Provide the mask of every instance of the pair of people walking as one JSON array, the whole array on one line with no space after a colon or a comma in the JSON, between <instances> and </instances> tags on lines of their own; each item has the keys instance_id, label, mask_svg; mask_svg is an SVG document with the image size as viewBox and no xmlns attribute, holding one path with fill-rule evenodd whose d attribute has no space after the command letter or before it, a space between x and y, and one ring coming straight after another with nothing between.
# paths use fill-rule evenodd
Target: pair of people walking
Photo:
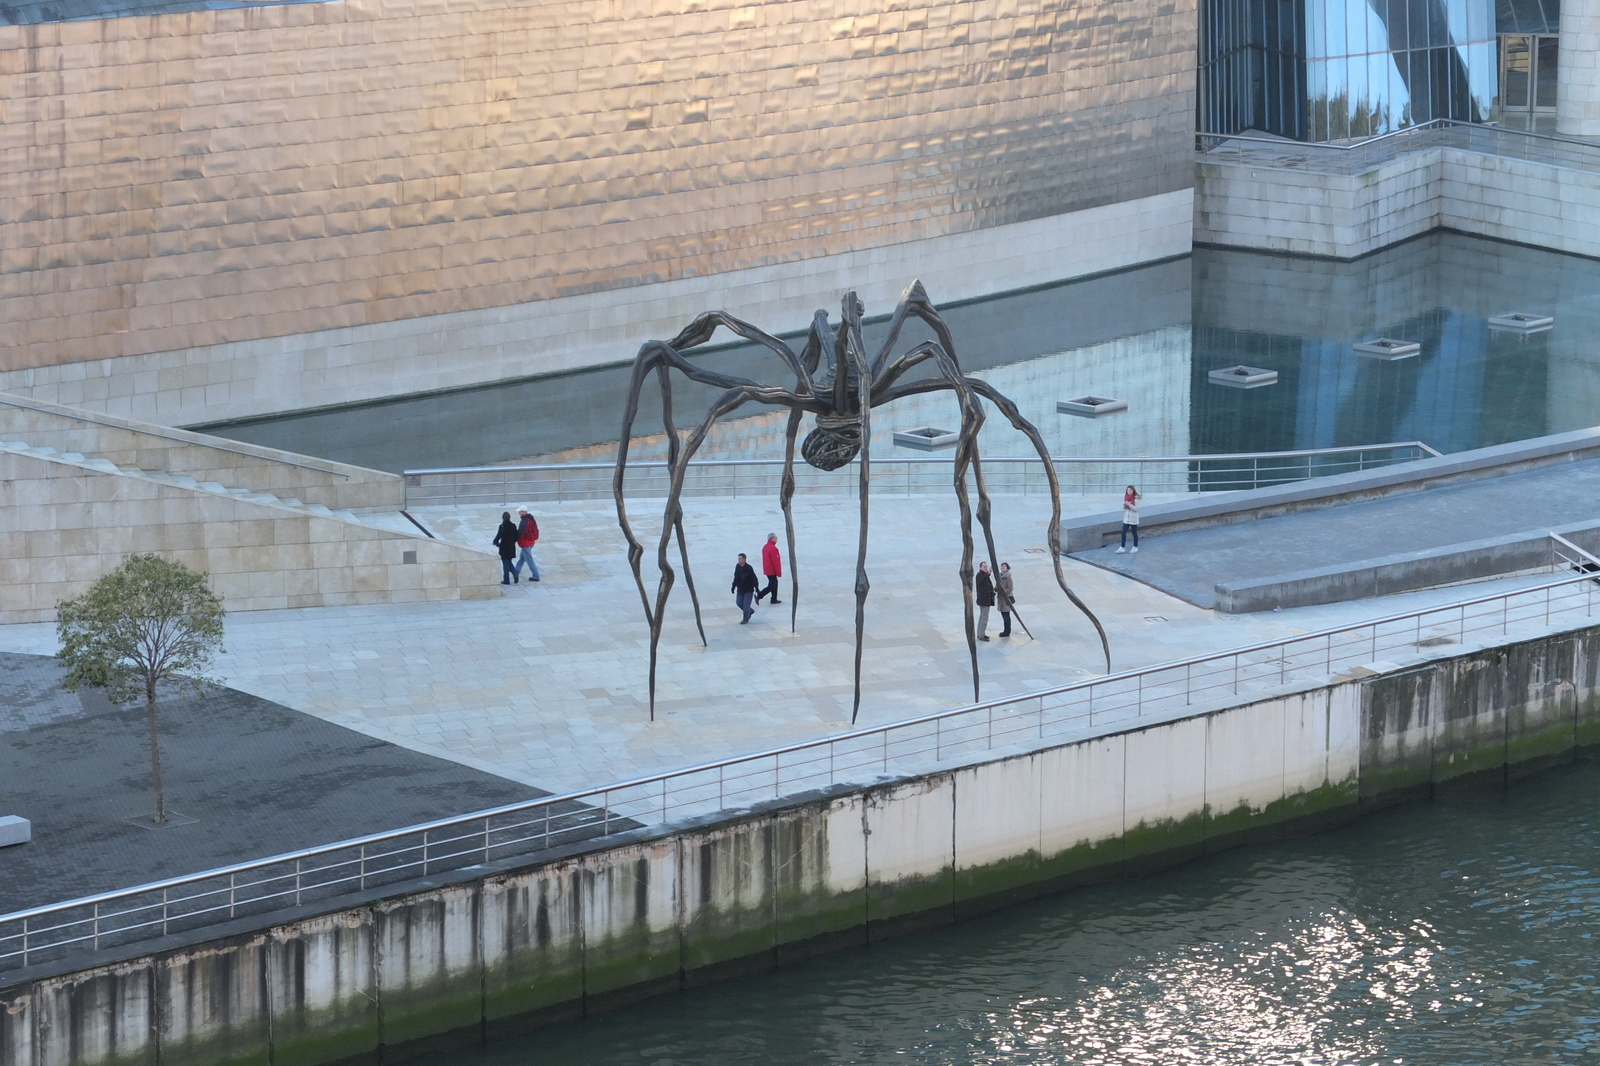
<instances>
[{"instance_id":1,"label":"pair of people walking","mask_svg":"<svg viewBox=\"0 0 1600 1066\"><path fill-rule=\"evenodd\" d=\"M520 572L523 565L528 567L531 582L541 581L541 574L532 554L532 549L539 537L539 529L536 522L526 509L520 509L518 522L513 523L509 511L503 512L501 524L492 542L498 549L502 564L502 585L520 583Z\"/></svg>"},{"instance_id":2,"label":"pair of people walking","mask_svg":"<svg viewBox=\"0 0 1600 1066\"><path fill-rule=\"evenodd\" d=\"M998 606L1003 623L1003 629L999 637L1011 637L1012 609L1014 601L1014 581L1009 563L1001 562L999 574L992 573L988 562L981 562L975 581L976 603L979 608L979 616L977 628L978 640L986 642L990 640L986 632L991 608Z\"/></svg>"},{"instance_id":3,"label":"pair of people walking","mask_svg":"<svg viewBox=\"0 0 1600 1066\"><path fill-rule=\"evenodd\" d=\"M743 616L740 624L747 624L754 613L753 604L759 604L762 599L770 595L772 604L777 605L781 602L778 598L778 580L782 573L781 555L777 545L777 533L770 533L762 550L763 575L768 579L766 587L757 592L758 583L754 569L750 566L744 553L740 553L734 572L731 591Z\"/></svg>"}]
</instances>

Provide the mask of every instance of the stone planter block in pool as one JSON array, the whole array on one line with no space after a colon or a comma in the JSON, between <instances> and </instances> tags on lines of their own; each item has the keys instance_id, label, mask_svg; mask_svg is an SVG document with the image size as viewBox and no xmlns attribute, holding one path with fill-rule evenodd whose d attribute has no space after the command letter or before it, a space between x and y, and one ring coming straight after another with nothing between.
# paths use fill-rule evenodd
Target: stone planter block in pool
<instances>
[{"instance_id":1,"label":"stone planter block in pool","mask_svg":"<svg viewBox=\"0 0 1600 1066\"><path fill-rule=\"evenodd\" d=\"M1366 357L1393 361L1417 355L1420 351L1420 343L1389 338L1380 338L1370 341L1356 343L1353 348L1358 354Z\"/></svg>"},{"instance_id":2,"label":"stone planter block in pool","mask_svg":"<svg viewBox=\"0 0 1600 1066\"><path fill-rule=\"evenodd\" d=\"M1511 312L1488 318L1488 325L1495 330L1523 333L1539 332L1553 328L1553 317L1519 312Z\"/></svg>"},{"instance_id":3,"label":"stone planter block in pool","mask_svg":"<svg viewBox=\"0 0 1600 1066\"><path fill-rule=\"evenodd\" d=\"M28 819L14 816L0 816L0 847L16 845L27 843L31 840L31 823Z\"/></svg>"},{"instance_id":4,"label":"stone planter block in pool","mask_svg":"<svg viewBox=\"0 0 1600 1066\"><path fill-rule=\"evenodd\" d=\"M1276 384L1279 377L1278 372L1268 369L1243 365L1216 369L1208 372L1208 380L1213 383L1239 389L1252 389Z\"/></svg>"},{"instance_id":5,"label":"stone planter block in pool","mask_svg":"<svg viewBox=\"0 0 1600 1066\"><path fill-rule=\"evenodd\" d=\"M954 446L959 436L958 431L928 427L923 427L911 430L894 432L894 442L899 445L927 450Z\"/></svg>"},{"instance_id":6,"label":"stone planter block in pool","mask_svg":"<svg viewBox=\"0 0 1600 1066\"><path fill-rule=\"evenodd\" d=\"M1127 410L1129 404L1126 400L1093 396L1087 396L1074 399L1058 401L1057 406L1058 412L1093 418L1098 416Z\"/></svg>"}]
</instances>

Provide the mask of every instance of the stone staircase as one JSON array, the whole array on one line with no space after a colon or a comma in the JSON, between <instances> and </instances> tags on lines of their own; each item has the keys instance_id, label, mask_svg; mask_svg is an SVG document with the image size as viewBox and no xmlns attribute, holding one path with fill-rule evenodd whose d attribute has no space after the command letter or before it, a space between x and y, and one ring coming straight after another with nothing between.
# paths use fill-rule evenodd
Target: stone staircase
<instances>
[{"instance_id":1,"label":"stone staircase","mask_svg":"<svg viewBox=\"0 0 1600 1066\"><path fill-rule=\"evenodd\" d=\"M47 446L33 446L21 440L0 440L0 450L75 465L89 472L142 479L183 489L223 496L258 504L279 506L306 514L409 535L420 535L420 531L401 515L395 513L391 522L387 514L375 512L357 512L347 509L333 509L318 503L307 504L296 498L282 498L270 492L259 492L249 488L227 486L214 481L201 481L191 476L116 465L106 458L88 456L77 452L62 452Z\"/></svg>"}]
</instances>

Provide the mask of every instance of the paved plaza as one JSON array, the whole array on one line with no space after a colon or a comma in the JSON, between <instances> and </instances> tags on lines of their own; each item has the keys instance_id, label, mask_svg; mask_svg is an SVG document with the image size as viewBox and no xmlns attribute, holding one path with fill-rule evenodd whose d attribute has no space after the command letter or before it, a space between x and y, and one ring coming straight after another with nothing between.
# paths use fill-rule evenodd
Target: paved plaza
<instances>
[{"instance_id":1,"label":"paved plaza","mask_svg":"<svg viewBox=\"0 0 1600 1066\"><path fill-rule=\"evenodd\" d=\"M770 499L699 498L685 501L687 527L710 647L699 646L685 586L679 582L662 642L657 721L650 722L646 693L647 631L609 502L540 506L542 583L511 586L499 600L230 614L219 674L238 690L385 741L540 789L565 792L849 729L856 511L853 499L815 496L795 504L803 588L798 632L790 633L787 578L782 607L761 606L751 625L741 627L728 590L735 553L756 555L768 531L782 532L781 513ZM957 568L960 544L955 502L941 495L874 499L862 726L882 724L972 701ZM1152 664L1455 599L1480 590L1453 589L1248 616L1219 616L1124 575L1067 559L1068 580L1107 625L1118 670ZM978 645L986 699L1066 683L1101 672L1098 643L1088 623L1055 588L1043 546L1047 505L1042 497L999 497L994 504L999 555L1015 567L1019 607L1034 633ZM435 509L418 516L440 535L483 544L491 535L501 508ZM0 626L0 650L44 654L56 651L53 626ZM1181 565L1166 538L1151 537L1137 560L1152 572ZM636 528L646 534L659 528L660 502L635 503ZM1081 514L1106 509L1106 499L1072 497L1066 505Z\"/></svg>"}]
</instances>

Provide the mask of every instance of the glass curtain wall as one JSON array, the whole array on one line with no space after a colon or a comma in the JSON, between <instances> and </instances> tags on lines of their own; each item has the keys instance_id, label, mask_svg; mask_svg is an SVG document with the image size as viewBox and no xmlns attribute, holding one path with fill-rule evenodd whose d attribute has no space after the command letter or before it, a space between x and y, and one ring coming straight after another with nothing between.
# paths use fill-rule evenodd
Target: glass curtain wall
<instances>
[{"instance_id":1,"label":"glass curtain wall","mask_svg":"<svg viewBox=\"0 0 1600 1066\"><path fill-rule=\"evenodd\" d=\"M1495 0L1205 0L1201 39L1200 127L1204 132L1235 133L1252 129L1301 140L1327 141L1375 136L1441 117L1477 122L1489 120L1496 103L1499 79Z\"/></svg>"}]
</instances>

